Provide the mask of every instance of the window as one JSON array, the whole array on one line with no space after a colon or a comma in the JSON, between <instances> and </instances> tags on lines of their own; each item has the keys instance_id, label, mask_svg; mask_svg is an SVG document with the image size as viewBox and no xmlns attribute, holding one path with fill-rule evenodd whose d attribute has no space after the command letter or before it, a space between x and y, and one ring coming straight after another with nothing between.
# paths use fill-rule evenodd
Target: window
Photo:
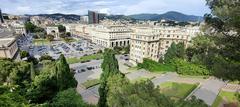
<instances>
[{"instance_id":1,"label":"window","mask_svg":"<svg viewBox=\"0 0 240 107\"><path fill-rule=\"evenodd\" d=\"M169 44L169 41L166 41L166 44Z\"/></svg>"},{"instance_id":2,"label":"window","mask_svg":"<svg viewBox=\"0 0 240 107\"><path fill-rule=\"evenodd\" d=\"M170 37L170 35L167 35L167 37Z\"/></svg>"}]
</instances>

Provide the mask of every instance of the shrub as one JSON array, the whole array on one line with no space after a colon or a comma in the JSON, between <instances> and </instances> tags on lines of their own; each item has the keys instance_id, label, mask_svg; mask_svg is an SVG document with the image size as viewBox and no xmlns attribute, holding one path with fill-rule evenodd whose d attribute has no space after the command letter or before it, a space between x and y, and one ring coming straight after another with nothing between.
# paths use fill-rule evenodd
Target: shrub
<instances>
[{"instance_id":1,"label":"shrub","mask_svg":"<svg viewBox=\"0 0 240 107\"><path fill-rule=\"evenodd\" d=\"M206 75L210 75L210 71L204 66L199 64L194 64L186 61L182 59L175 59L173 62L176 67L177 73L183 75L191 75L195 76Z\"/></svg>"}]
</instances>

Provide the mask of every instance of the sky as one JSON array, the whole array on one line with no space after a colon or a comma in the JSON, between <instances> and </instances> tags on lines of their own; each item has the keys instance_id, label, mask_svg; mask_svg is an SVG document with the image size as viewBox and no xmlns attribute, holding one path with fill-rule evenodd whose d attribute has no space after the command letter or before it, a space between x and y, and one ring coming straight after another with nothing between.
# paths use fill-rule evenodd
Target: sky
<instances>
[{"instance_id":1,"label":"sky","mask_svg":"<svg viewBox=\"0 0 240 107\"><path fill-rule=\"evenodd\" d=\"M210 11L206 5L205 6L206 2L205 0L0 0L0 7L3 12L3 13L16 14L14 15L33 14L48 14L55 13L74 14L83 15L87 14L87 11L90 10L98 11L103 13L112 14L122 14L127 15L143 13L154 13L161 14L170 11L175 11L190 15L195 15L202 16L206 13L210 13Z\"/></svg>"}]
</instances>

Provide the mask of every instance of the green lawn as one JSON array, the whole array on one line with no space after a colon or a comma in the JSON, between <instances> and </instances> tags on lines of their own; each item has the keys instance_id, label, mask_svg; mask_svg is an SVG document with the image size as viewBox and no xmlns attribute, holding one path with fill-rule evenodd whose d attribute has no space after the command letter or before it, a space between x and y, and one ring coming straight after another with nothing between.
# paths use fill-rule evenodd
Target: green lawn
<instances>
[{"instance_id":1,"label":"green lawn","mask_svg":"<svg viewBox=\"0 0 240 107\"><path fill-rule=\"evenodd\" d=\"M77 40L73 38L63 38L63 41L67 42L65 43L77 42Z\"/></svg>"},{"instance_id":2,"label":"green lawn","mask_svg":"<svg viewBox=\"0 0 240 107\"><path fill-rule=\"evenodd\" d=\"M92 80L88 80L85 82L81 84L87 89L91 87L95 86L99 84L99 80L98 79L94 79Z\"/></svg>"},{"instance_id":3,"label":"green lawn","mask_svg":"<svg viewBox=\"0 0 240 107\"><path fill-rule=\"evenodd\" d=\"M197 76L185 75L180 75L181 78L189 78L202 79L208 79L210 77L208 76Z\"/></svg>"},{"instance_id":4,"label":"green lawn","mask_svg":"<svg viewBox=\"0 0 240 107\"><path fill-rule=\"evenodd\" d=\"M162 64L152 60L148 59L144 59L143 63L139 63L138 66L139 68L143 68L152 72L163 73L176 71L176 67L174 65L168 64Z\"/></svg>"},{"instance_id":5,"label":"green lawn","mask_svg":"<svg viewBox=\"0 0 240 107\"><path fill-rule=\"evenodd\" d=\"M67 58L67 62L70 64L82 62L96 59L102 59L103 57L103 55L101 54L92 54L94 55L84 56L83 56L79 58Z\"/></svg>"},{"instance_id":6,"label":"green lawn","mask_svg":"<svg viewBox=\"0 0 240 107\"><path fill-rule=\"evenodd\" d=\"M175 66L168 64L159 64L157 65L152 65L152 70L150 71L155 72L164 72L162 73L167 72L175 71L176 70Z\"/></svg>"},{"instance_id":7,"label":"green lawn","mask_svg":"<svg viewBox=\"0 0 240 107\"><path fill-rule=\"evenodd\" d=\"M171 97L173 99L177 100L186 98L198 85L196 84L190 84L182 83L170 82L166 82L161 84L160 85L160 92L167 96Z\"/></svg>"},{"instance_id":8,"label":"green lawn","mask_svg":"<svg viewBox=\"0 0 240 107\"><path fill-rule=\"evenodd\" d=\"M219 106L223 100L223 99L227 100L228 103L235 102L237 102L237 97L235 96L235 92L231 92L221 91L218 95L213 104L212 107L219 107ZM239 104L238 106L240 106Z\"/></svg>"},{"instance_id":9,"label":"green lawn","mask_svg":"<svg viewBox=\"0 0 240 107\"><path fill-rule=\"evenodd\" d=\"M33 42L34 45L46 45L50 44L50 41L46 39L34 39Z\"/></svg>"},{"instance_id":10,"label":"green lawn","mask_svg":"<svg viewBox=\"0 0 240 107\"><path fill-rule=\"evenodd\" d=\"M137 67L131 67L127 69L132 72L139 70L139 68Z\"/></svg>"}]
</instances>

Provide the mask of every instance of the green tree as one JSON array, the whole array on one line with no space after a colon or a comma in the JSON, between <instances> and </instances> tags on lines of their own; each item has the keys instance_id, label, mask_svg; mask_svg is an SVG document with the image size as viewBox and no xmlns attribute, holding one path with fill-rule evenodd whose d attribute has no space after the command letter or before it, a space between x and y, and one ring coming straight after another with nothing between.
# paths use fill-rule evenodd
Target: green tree
<instances>
[{"instance_id":1,"label":"green tree","mask_svg":"<svg viewBox=\"0 0 240 107\"><path fill-rule=\"evenodd\" d=\"M66 32L66 36L69 37L71 36L71 33L70 32Z\"/></svg>"},{"instance_id":2,"label":"green tree","mask_svg":"<svg viewBox=\"0 0 240 107\"><path fill-rule=\"evenodd\" d=\"M124 47L124 52L125 50L124 54L129 54L130 52L130 45L126 46L128 47Z\"/></svg>"},{"instance_id":3,"label":"green tree","mask_svg":"<svg viewBox=\"0 0 240 107\"><path fill-rule=\"evenodd\" d=\"M9 60L0 60L0 84L6 83L6 84L10 86L11 85L17 85L21 87L25 87L25 83L23 82L25 82L29 83L31 79L30 76L30 64L26 62L17 62Z\"/></svg>"},{"instance_id":4,"label":"green tree","mask_svg":"<svg viewBox=\"0 0 240 107\"><path fill-rule=\"evenodd\" d=\"M66 90L66 89L70 88L74 88L77 86L77 82L74 78L74 76L72 72L70 72L70 70L69 66L66 61L65 57L62 55L60 55L60 58L54 64L54 62L44 67L39 75L35 77L30 89L28 90L27 97L33 103L43 103L50 100L60 91Z\"/></svg>"},{"instance_id":5,"label":"green tree","mask_svg":"<svg viewBox=\"0 0 240 107\"><path fill-rule=\"evenodd\" d=\"M23 25L25 25L25 30L26 28L27 33L31 33L29 32L33 33L36 27L35 25L30 22L27 22Z\"/></svg>"},{"instance_id":6,"label":"green tree","mask_svg":"<svg viewBox=\"0 0 240 107\"><path fill-rule=\"evenodd\" d=\"M197 48L198 49L194 52L198 52L199 59L201 60L202 64L206 65L209 69L213 70L213 74L218 77L221 78L231 80L240 80L239 76L240 60L240 35L239 37L240 31L240 24L239 26L240 20L239 12L240 8L240 1L232 0L206 0L208 5L211 10L211 13L205 15L205 22L206 24L203 29L205 33L205 35L199 38L198 42L195 43ZM213 42L215 46L212 49L211 44Z\"/></svg>"},{"instance_id":7,"label":"green tree","mask_svg":"<svg viewBox=\"0 0 240 107\"><path fill-rule=\"evenodd\" d=\"M110 49L105 49L104 52L104 59L102 64L101 67L103 71L100 78L99 97L100 96L98 103L98 106L101 107L107 107L107 100L108 90L107 81L108 83L107 79L112 76L117 74L121 74L119 70L118 62L116 58L115 57L114 51Z\"/></svg>"},{"instance_id":8,"label":"green tree","mask_svg":"<svg viewBox=\"0 0 240 107\"><path fill-rule=\"evenodd\" d=\"M20 51L20 55L21 59L23 58L27 58L31 55L26 51Z\"/></svg>"},{"instance_id":9,"label":"green tree","mask_svg":"<svg viewBox=\"0 0 240 107\"><path fill-rule=\"evenodd\" d=\"M175 42L174 41L168 49L167 52L164 56L164 61L168 63L169 62L173 59L177 57L177 47Z\"/></svg>"},{"instance_id":10,"label":"green tree","mask_svg":"<svg viewBox=\"0 0 240 107\"><path fill-rule=\"evenodd\" d=\"M121 84L120 88L115 80L114 84L113 82L113 86L112 88L109 89L113 89L112 91L110 91L111 93L108 100L108 103L110 107L151 107L174 107L174 101L171 100L167 97L160 93L159 88L154 88L154 87L153 83L149 80L145 81L143 81L132 84ZM114 86L116 89L115 91L114 88L113 88Z\"/></svg>"},{"instance_id":11,"label":"green tree","mask_svg":"<svg viewBox=\"0 0 240 107\"><path fill-rule=\"evenodd\" d=\"M59 86L59 90L64 90L68 88L72 88L77 86L77 82L74 77L74 73L70 71L70 69L65 57L63 57L65 56L61 54L57 62L56 63L56 67L55 67L57 79L57 83Z\"/></svg>"},{"instance_id":12,"label":"green tree","mask_svg":"<svg viewBox=\"0 0 240 107\"><path fill-rule=\"evenodd\" d=\"M54 61L54 60L51 56L47 55L42 55L39 59L40 61L47 60Z\"/></svg>"},{"instance_id":13,"label":"green tree","mask_svg":"<svg viewBox=\"0 0 240 107\"><path fill-rule=\"evenodd\" d=\"M66 30L65 26L61 25L58 25L58 28L59 32L64 33L66 32Z\"/></svg>"},{"instance_id":14,"label":"green tree","mask_svg":"<svg viewBox=\"0 0 240 107\"><path fill-rule=\"evenodd\" d=\"M77 93L75 89L71 88L68 89L63 91L62 91L58 93L57 94L53 99L51 104L49 104L53 107L87 107L87 104L85 104L81 97L79 93Z\"/></svg>"},{"instance_id":15,"label":"green tree","mask_svg":"<svg viewBox=\"0 0 240 107\"><path fill-rule=\"evenodd\" d=\"M1 93L0 96L0 106L3 107L26 107L30 105L28 104L26 99L22 96L17 93L13 92L4 92L6 93Z\"/></svg>"},{"instance_id":16,"label":"green tree","mask_svg":"<svg viewBox=\"0 0 240 107\"><path fill-rule=\"evenodd\" d=\"M185 50L185 46L183 42L181 42L176 45L177 49L177 53L176 51L177 54L177 57L180 58L184 59L186 54Z\"/></svg>"}]
</instances>

